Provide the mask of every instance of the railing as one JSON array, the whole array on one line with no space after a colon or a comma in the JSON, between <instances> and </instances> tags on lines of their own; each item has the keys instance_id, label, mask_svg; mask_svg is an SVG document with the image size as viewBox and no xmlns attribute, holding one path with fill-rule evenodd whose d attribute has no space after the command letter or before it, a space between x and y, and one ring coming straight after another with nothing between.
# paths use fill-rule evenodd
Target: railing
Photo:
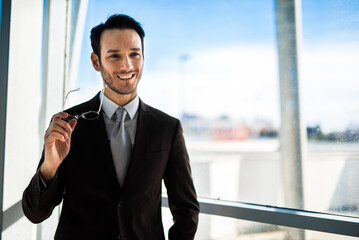
<instances>
[{"instance_id":1,"label":"railing","mask_svg":"<svg viewBox=\"0 0 359 240\"><path fill-rule=\"evenodd\" d=\"M359 237L359 218L325 213L314 212L295 209L284 208L255 204L218 200L202 198L198 198L200 205L201 213L245 220L271 224L297 228L343 235L350 236ZM3 212L3 223L2 232L24 216L20 201L15 204ZM168 199L166 195L162 195L162 207L168 207Z\"/></svg>"},{"instance_id":2,"label":"railing","mask_svg":"<svg viewBox=\"0 0 359 240\"><path fill-rule=\"evenodd\" d=\"M19 201L10 207L2 213L3 219L2 231L6 230L9 227L22 217L24 216L22 209L22 207L21 200Z\"/></svg>"},{"instance_id":3,"label":"railing","mask_svg":"<svg viewBox=\"0 0 359 240\"><path fill-rule=\"evenodd\" d=\"M271 224L297 228L324 232L343 235L359 237L359 218L323 213L307 211L295 209L284 208L255 204L217 200L203 198L199 198L198 200L200 204L200 212L206 214L228 217L244 220L252 221ZM162 205L168 208L168 201L167 196L163 195L162 198Z\"/></svg>"}]
</instances>

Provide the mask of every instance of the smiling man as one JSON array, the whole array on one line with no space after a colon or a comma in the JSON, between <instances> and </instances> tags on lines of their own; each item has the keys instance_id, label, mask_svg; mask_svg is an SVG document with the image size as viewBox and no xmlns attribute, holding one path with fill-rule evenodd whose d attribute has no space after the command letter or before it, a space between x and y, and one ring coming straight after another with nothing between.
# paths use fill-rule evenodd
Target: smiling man
<instances>
[{"instance_id":1,"label":"smiling man","mask_svg":"<svg viewBox=\"0 0 359 240\"><path fill-rule=\"evenodd\" d=\"M165 240L161 215L161 188L163 179L167 190L170 210L173 216L174 223L168 234L168 239L193 239L197 228L199 208L191 175L189 160L179 120L145 104L137 96L137 86L141 78L144 58L144 32L140 24L127 15L113 15L104 23L93 28L91 32L91 43L93 50L91 58L94 69L100 72L103 80L104 90L100 92L92 99L68 110L54 115L45 135L44 151L36 173L25 190L23 196L23 209L26 216L34 223L39 223L48 218L56 206L63 202L60 218L55 236L56 240L86 239L107 240L123 239L132 240Z\"/></svg>"}]
</instances>

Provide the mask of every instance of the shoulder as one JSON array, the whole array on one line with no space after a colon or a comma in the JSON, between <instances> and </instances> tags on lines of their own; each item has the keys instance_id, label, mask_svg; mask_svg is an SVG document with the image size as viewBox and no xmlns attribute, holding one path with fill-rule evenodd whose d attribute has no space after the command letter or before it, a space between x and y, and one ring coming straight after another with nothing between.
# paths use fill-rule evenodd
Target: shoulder
<instances>
[{"instance_id":1,"label":"shoulder","mask_svg":"<svg viewBox=\"0 0 359 240\"><path fill-rule=\"evenodd\" d=\"M179 123L179 119L176 118L156 108L149 105L148 105L141 100L140 101L139 112L143 114L150 116L156 120L156 121L164 123L177 125Z\"/></svg>"},{"instance_id":2,"label":"shoulder","mask_svg":"<svg viewBox=\"0 0 359 240\"><path fill-rule=\"evenodd\" d=\"M81 113L89 111L97 111L99 107L100 102L99 97L99 93L98 93L91 99L87 101L77 105L65 110L65 112L69 113L71 115L81 114Z\"/></svg>"}]
</instances>

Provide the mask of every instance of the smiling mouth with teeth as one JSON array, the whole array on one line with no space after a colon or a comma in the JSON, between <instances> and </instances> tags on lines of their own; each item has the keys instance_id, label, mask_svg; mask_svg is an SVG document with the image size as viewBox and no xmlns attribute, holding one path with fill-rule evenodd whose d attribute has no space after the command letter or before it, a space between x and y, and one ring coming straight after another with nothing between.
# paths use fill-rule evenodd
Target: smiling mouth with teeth
<instances>
[{"instance_id":1,"label":"smiling mouth with teeth","mask_svg":"<svg viewBox=\"0 0 359 240\"><path fill-rule=\"evenodd\" d=\"M132 74L126 75L117 75L117 79L118 78L121 80L128 80L134 77L135 75L133 72Z\"/></svg>"}]
</instances>

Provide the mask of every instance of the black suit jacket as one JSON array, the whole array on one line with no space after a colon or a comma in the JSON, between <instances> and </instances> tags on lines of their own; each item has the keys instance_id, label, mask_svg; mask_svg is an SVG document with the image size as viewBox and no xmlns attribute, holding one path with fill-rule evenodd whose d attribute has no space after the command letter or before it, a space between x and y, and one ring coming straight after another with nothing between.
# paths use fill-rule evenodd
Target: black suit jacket
<instances>
[{"instance_id":1,"label":"black suit jacket","mask_svg":"<svg viewBox=\"0 0 359 240\"><path fill-rule=\"evenodd\" d=\"M111 239L117 239L119 234L123 240L157 240L164 239L164 234L161 216L161 183L163 178L167 189L170 209L173 215L174 223L169 232L169 239L193 239L197 228L199 208L191 175L191 170L180 123L177 119L171 117L162 112L147 105L140 101L138 121L135 142L129 167L122 188L119 186L113 162L109 143L102 114L95 120L79 120L72 136L70 152L60 166L54 179L50 185L46 187L41 184L40 174L38 170L25 190L23 196L23 210L28 219L35 223L39 223L50 216L54 207L63 201L63 205L61 215L55 235L55 240L90 239L102 240ZM99 106L99 97L97 94L93 99L66 111L73 115L92 110L97 110ZM39 166L44 161L42 157Z\"/></svg>"}]
</instances>

